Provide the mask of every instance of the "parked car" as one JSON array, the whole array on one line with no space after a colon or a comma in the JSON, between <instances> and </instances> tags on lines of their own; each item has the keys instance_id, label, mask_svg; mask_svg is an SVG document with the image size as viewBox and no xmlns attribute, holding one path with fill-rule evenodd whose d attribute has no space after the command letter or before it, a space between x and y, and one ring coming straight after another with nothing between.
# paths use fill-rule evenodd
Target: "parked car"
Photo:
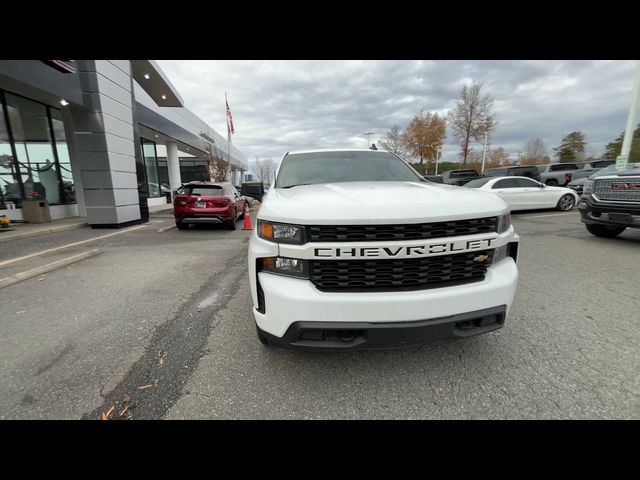
<instances>
[{"instance_id":1,"label":"parked car","mask_svg":"<svg viewBox=\"0 0 640 480\"><path fill-rule=\"evenodd\" d=\"M479 173L473 169L461 169L459 170L454 170L446 171L442 173L442 183L447 184L460 186L472 180L480 177Z\"/></svg>"},{"instance_id":2,"label":"parked car","mask_svg":"<svg viewBox=\"0 0 640 480\"><path fill-rule=\"evenodd\" d=\"M629 163L620 167L613 165L600 170L589 177L585 185L583 194L578 203L582 221L589 232L596 236L610 238L616 237L627 228L640 228L640 163Z\"/></svg>"},{"instance_id":3,"label":"parked car","mask_svg":"<svg viewBox=\"0 0 640 480\"><path fill-rule=\"evenodd\" d=\"M477 189L494 193L498 195L514 210L526 210L555 208L561 211L567 211L572 209L578 201L579 197L574 191L568 188L548 186L542 183L526 177L506 176L508 177L484 177L467 183L464 187Z\"/></svg>"},{"instance_id":4,"label":"parked car","mask_svg":"<svg viewBox=\"0 0 640 480\"><path fill-rule=\"evenodd\" d=\"M494 177L503 176L522 176L526 177L531 178L538 181L540 180L540 173L537 167L533 165L529 166L512 166L492 168L486 169L484 172L484 176Z\"/></svg>"},{"instance_id":5,"label":"parked car","mask_svg":"<svg viewBox=\"0 0 640 480\"><path fill-rule=\"evenodd\" d=\"M547 164L538 166L540 177L539 181L550 186L565 186L573 180L572 176L575 171L580 169L575 163L557 163L553 164Z\"/></svg>"},{"instance_id":6,"label":"parked car","mask_svg":"<svg viewBox=\"0 0 640 480\"><path fill-rule=\"evenodd\" d=\"M229 229L236 230L236 221L244 216L246 202L233 186L227 182L191 182L180 187L174 201L174 215L177 229L187 229L189 224L206 223L225 223Z\"/></svg>"},{"instance_id":7,"label":"parked car","mask_svg":"<svg viewBox=\"0 0 640 480\"><path fill-rule=\"evenodd\" d=\"M583 192L584 186L589 176L602 169L600 168L585 168L580 170L573 172L572 176L573 180L567 184L567 188L571 188L573 190L580 196Z\"/></svg>"},{"instance_id":8,"label":"parked car","mask_svg":"<svg viewBox=\"0 0 640 480\"><path fill-rule=\"evenodd\" d=\"M297 151L285 154L279 166L275 184L269 191L257 216L257 231L249 241L248 264L252 303L258 338L263 344L308 349L351 350L405 346L447 337L464 338L493 331L503 326L515 293L518 274L516 262L519 238L510 222L509 208L498 196L470 189L427 182L401 158L390 152L366 150Z\"/></svg>"},{"instance_id":9,"label":"parked car","mask_svg":"<svg viewBox=\"0 0 640 480\"><path fill-rule=\"evenodd\" d=\"M265 195L269 185L265 185L262 181L250 181L242 183L240 191L242 195L247 197L251 197L259 202L262 202L262 200Z\"/></svg>"}]
</instances>

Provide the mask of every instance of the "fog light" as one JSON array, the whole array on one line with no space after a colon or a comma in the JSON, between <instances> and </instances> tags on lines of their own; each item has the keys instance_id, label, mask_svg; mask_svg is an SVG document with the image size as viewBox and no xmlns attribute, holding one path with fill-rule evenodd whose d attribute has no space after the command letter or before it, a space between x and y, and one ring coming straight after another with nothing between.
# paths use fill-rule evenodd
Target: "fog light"
<instances>
[{"instance_id":1,"label":"fog light","mask_svg":"<svg viewBox=\"0 0 640 480\"><path fill-rule=\"evenodd\" d=\"M496 264L502 260L506 258L507 254L508 244L506 244L500 247L499 247L494 250L493 259L493 264Z\"/></svg>"},{"instance_id":2,"label":"fog light","mask_svg":"<svg viewBox=\"0 0 640 480\"><path fill-rule=\"evenodd\" d=\"M304 278L308 278L308 263L306 260L283 257L267 257L262 259L262 270L283 275L299 277Z\"/></svg>"}]
</instances>

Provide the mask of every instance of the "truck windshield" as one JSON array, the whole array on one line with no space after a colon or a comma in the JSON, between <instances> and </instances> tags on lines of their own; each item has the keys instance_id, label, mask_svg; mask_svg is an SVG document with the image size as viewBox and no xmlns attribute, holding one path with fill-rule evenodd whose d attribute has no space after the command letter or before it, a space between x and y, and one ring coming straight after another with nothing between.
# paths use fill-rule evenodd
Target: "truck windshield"
<instances>
[{"instance_id":1,"label":"truck windshield","mask_svg":"<svg viewBox=\"0 0 640 480\"><path fill-rule=\"evenodd\" d=\"M371 181L393 181L420 182L424 180L399 158L388 152L375 152L346 151L342 152L316 152L287 155L283 160L276 181L276 188L289 188L300 185L346 182Z\"/></svg>"}]
</instances>

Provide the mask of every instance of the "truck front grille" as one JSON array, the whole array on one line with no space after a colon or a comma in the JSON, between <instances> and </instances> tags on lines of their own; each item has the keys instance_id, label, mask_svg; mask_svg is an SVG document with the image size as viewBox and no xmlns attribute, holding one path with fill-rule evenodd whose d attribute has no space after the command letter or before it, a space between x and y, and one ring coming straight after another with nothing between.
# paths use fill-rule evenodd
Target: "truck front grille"
<instances>
[{"instance_id":1,"label":"truck front grille","mask_svg":"<svg viewBox=\"0 0 640 480\"><path fill-rule=\"evenodd\" d=\"M593 192L596 197L601 200L619 201L640 202L640 177L633 177L631 178L622 177L614 179L595 179Z\"/></svg>"},{"instance_id":2,"label":"truck front grille","mask_svg":"<svg viewBox=\"0 0 640 480\"><path fill-rule=\"evenodd\" d=\"M492 261L493 249L466 253L421 258L380 260L315 260L310 262L310 279L321 291L362 292L408 290L417 290L458 285L483 280Z\"/></svg>"},{"instance_id":3,"label":"truck front grille","mask_svg":"<svg viewBox=\"0 0 640 480\"><path fill-rule=\"evenodd\" d=\"M438 238L485 233L497 231L497 217L480 218L430 223L410 224L372 225L352 225L332 226L324 225L308 227L308 241L313 242L345 242L368 241L391 241Z\"/></svg>"}]
</instances>

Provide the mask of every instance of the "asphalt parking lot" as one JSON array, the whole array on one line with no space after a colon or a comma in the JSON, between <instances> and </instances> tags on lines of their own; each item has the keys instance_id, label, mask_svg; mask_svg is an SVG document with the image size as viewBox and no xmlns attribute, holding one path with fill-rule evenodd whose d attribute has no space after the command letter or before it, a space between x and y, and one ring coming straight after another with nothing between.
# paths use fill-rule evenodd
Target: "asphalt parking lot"
<instances>
[{"instance_id":1,"label":"asphalt parking lot","mask_svg":"<svg viewBox=\"0 0 640 480\"><path fill-rule=\"evenodd\" d=\"M206 228L158 233L155 225L99 241L104 253L65 269L0 290L3 314L0 323L2 379L0 383L0 418L99 418L107 412L107 418L234 419L640 419L640 332L638 328L640 269L640 231L629 230L615 240L597 238L586 232L576 210L566 213L551 211L514 214L513 221L521 237L519 291L504 329L465 340L450 340L398 350L330 353L303 352L263 347L255 336L246 271L246 248L249 232ZM36 290L43 287L43 299L58 291L57 301L26 303L17 293ZM134 264L127 276L118 275L119 268Z\"/></svg>"}]
</instances>

